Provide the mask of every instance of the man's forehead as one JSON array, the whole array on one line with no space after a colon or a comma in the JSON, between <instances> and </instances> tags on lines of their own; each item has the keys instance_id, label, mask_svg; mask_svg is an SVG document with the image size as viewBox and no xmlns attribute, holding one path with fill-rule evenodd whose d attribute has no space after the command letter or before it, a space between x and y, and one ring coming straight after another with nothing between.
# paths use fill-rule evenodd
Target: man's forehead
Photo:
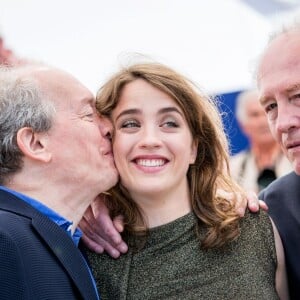
<instances>
[{"instance_id":1,"label":"man's forehead","mask_svg":"<svg viewBox=\"0 0 300 300\"><path fill-rule=\"evenodd\" d=\"M299 59L300 41L300 31L295 31L287 33L284 33L280 35L272 41L266 49L266 53L265 55L274 56L274 60L277 56L277 59L283 59L283 58L288 60L289 58L294 59Z\"/></svg>"},{"instance_id":2,"label":"man's forehead","mask_svg":"<svg viewBox=\"0 0 300 300\"><path fill-rule=\"evenodd\" d=\"M63 95L80 94L82 97L87 98L93 101L94 97L90 90L86 87L76 78L70 74L64 71L57 69L51 68L46 69L39 69L34 72L34 76L42 90L48 92L53 93L57 93Z\"/></svg>"},{"instance_id":3,"label":"man's forehead","mask_svg":"<svg viewBox=\"0 0 300 300\"><path fill-rule=\"evenodd\" d=\"M288 71L296 66L300 66L300 31L295 32L285 33L280 35L272 41L266 49L263 55L262 55L258 69L257 76L258 87L259 87L261 79L268 75L281 71Z\"/></svg>"}]
</instances>

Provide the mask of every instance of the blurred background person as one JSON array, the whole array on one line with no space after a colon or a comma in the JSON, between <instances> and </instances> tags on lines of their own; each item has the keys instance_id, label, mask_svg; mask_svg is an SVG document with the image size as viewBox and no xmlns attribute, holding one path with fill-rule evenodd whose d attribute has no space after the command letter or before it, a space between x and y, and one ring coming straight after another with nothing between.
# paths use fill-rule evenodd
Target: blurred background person
<instances>
[{"instance_id":1,"label":"blurred background person","mask_svg":"<svg viewBox=\"0 0 300 300\"><path fill-rule=\"evenodd\" d=\"M249 147L245 150L241 151L230 158L231 175L246 189L258 192L264 188L270 183L277 178L288 173L293 169L287 158L282 153L279 145L274 139L270 131L266 115L259 102L259 96L257 90L251 90L240 93L237 98L235 114L242 133L249 139Z\"/></svg>"},{"instance_id":2,"label":"blurred background person","mask_svg":"<svg viewBox=\"0 0 300 300\"><path fill-rule=\"evenodd\" d=\"M25 60L18 58L11 49L7 48L5 45L3 37L2 38L0 34L0 65L7 65L9 66L14 65L18 65L26 62L25 61Z\"/></svg>"}]
</instances>

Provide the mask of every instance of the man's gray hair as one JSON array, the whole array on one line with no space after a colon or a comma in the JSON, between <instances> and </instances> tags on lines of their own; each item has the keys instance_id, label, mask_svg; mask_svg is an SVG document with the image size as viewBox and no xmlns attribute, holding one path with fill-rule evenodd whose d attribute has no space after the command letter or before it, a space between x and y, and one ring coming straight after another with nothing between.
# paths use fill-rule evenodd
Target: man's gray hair
<instances>
[{"instance_id":1,"label":"man's gray hair","mask_svg":"<svg viewBox=\"0 0 300 300\"><path fill-rule=\"evenodd\" d=\"M24 67L1 67L0 68L0 185L8 180L9 176L15 173L21 169L23 164L22 153L17 144L17 134L19 130L24 127L30 127L35 132L46 132L51 128L55 111L54 104L43 94L34 77L24 75L23 71Z\"/></svg>"},{"instance_id":2,"label":"man's gray hair","mask_svg":"<svg viewBox=\"0 0 300 300\"><path fill-rule=\"evenodd\" d=\"M253 78L256 83L256 84L259 88L259 67L261 63L262 58L263 58L266 51L273 40L282 35L291 33L295 32L299 32L299 37L300 35L300 19L296 19L291 21L290 23L281 25L280 27L276 29L271 33L270 32L269 38L264 50L262 52L259 56L257 60L253 69Z\"/></svg>"},{"instance_id":3,"label":"man's gray hair","mask_svg":"<svg viewBox=\"0 0 300 300\"><path fill-rule=\"evenodd\" d=\"M274 39L283 34L289 34L287 33L298 31L300 34L300 19L294 19L296 20L292 20L292 22L285 24L284 24L276 30L270 34L268 44L270 44Z\"/></svg>"}]
</instances>

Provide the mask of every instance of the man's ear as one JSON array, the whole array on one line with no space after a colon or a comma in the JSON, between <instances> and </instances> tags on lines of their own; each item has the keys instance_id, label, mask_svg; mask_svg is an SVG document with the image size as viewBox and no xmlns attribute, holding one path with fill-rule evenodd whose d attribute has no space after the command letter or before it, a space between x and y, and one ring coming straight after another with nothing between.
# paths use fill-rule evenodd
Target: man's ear
<instances>
[{"instance_id":1,"label":"man's ear","mask_svg":"<svg viewBox=\"0 0 300 300\"><path fill-rule=\"evenodd\" d=\"M48 162L50 161L52 156L51 154L46 147L48 138L47 133L43 132L38 133L33 131L33 129L29 127L22 127L17 133L17 142L18 146L25 156L26 156L32 159L37 160L44 162Z\"/></svg>"}]
</instances>

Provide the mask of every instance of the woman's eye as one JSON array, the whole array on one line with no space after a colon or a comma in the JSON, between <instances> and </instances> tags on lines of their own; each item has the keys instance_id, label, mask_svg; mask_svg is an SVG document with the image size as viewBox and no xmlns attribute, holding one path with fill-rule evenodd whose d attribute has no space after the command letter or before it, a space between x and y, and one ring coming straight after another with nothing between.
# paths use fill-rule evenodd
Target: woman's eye
<instances>
[{"instance_id":1,"label":"woman's eye","mask_svg":"<svg viewBox=\"0 0 300 300\"><path fill-rule=\"evenodd\" d=\"M179 127L177 123L178 122L172 121L167 121L163 123L162 126L163 127L171 127L175 128Z\"/></svg>"},{"instance_id":2,"label":"woman's eye","mask_svg":"<svg viewBox=\"0 0 300 300\"><path fill-rule=\"evenodd\" d=\"M135 121L131 120L127 121L125 121L121 126L121 128L127 128L140 127L139 123Z\"/></svg>"}]
</instances>

